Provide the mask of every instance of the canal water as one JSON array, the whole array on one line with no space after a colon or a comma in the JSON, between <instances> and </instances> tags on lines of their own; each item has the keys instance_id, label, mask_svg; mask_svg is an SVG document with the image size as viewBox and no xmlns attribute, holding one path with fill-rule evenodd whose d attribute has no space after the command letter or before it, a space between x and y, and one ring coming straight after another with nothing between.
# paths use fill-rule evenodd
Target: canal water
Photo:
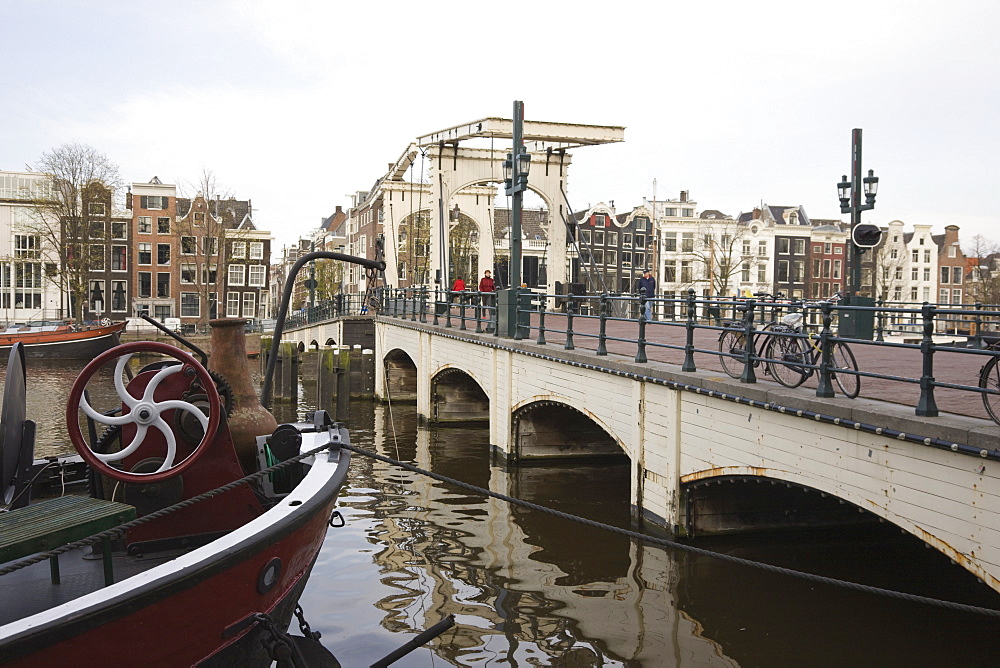
<instances>
[{"instance_id":1,"label":"canal water","mask_svg":"<svg viewBox=\"0 0 1000 668\"><path fill-rule=\"evenodd\" d=\"M629 538L495 500L355 454L339 505L347 525L331 529L301 602L308 621L345 666L368 666L451 613L457 625L393 666L944 666L994 666L1000 664L1000 619L945 610L928 605L857 592L640 544ZM485 488L618 527L630 528L628 465L584 464L506 468L492 456L486 427L428 427L419 425L413 405L355 402L348 422L353 444ZM943 556L887 524L832 531L804 531L692 541L697 547L803 571L915 594L1000 609L1000 597ZM30 360L28 416L38 422L39 454L70 452L63 426L66 397L78 369ZM279 420L291 419L296 411L287 408Z\"/></svg>"}]
</instances>

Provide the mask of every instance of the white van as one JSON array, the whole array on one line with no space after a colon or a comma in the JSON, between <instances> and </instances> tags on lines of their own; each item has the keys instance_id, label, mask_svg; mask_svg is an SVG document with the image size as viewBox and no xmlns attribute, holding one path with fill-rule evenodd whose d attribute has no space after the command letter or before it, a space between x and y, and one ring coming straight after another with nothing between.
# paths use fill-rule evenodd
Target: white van
<instances>
[{"instance_id":1,"label":"white van","mask_svg":"<svg viewBox=\"0 0 1000 668\"><path fill-rule=\"evenodd\" d=\"M181 329L181 322L180 318L165 318L163 322L164 326L172 332L179 333Z\"/></svg>"}]
</instances>

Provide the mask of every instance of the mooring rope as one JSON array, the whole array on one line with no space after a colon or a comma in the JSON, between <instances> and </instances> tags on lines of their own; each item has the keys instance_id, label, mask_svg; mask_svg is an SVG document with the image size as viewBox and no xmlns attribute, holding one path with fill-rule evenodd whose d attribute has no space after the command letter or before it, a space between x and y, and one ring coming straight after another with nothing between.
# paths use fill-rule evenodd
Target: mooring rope
<instances>
[{"instance_id":1,"label":"mooring rope","mask_svg":"<svg viewBox=\"0 0 1000 668\"><path fill-rule=\"evenodd\" d=\"M417 467L352 445L342 443L341 447L356 453L457 487L512 504L618 534L639 541L682 552L716 559L730 563L778 574L904 601L920 603L959 612L964 612L1000 618L1000 610L958 603L846 581L755 561L683 544L669 539L657 537L606 524L499 493Z\"/></svg>"}]
</instances>

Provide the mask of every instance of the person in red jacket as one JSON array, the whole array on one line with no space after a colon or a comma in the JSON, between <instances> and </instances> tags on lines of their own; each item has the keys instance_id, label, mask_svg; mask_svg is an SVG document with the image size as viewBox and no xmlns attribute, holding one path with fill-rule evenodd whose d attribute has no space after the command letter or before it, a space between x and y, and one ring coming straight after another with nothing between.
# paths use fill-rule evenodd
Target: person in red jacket
<instances>
[{"instance_id":1,"label":"person in red jacket","mask_svg":"<svg viewBox=\"0 0 1000 668\"><path fill-rule=\"evenodd\" d=\"M454 281L451 290L452 294L449 300L451 302L458 302L464 299L463 295L459 294L466 289L466 285L462 277L458 276Z\"/></svg>"},{"instance_id":2,"label":"person in red jacket","mask_svg":"<svg viewBox=\"0 0 1000 668\"><path fill-rule=\"evenodd\" d=\"M494 297L493 293L495 292L495 283L491 275L490 270L485 270L484 274L479 283L478 289L481 294L481 304L484 306L492 306Z\"/></svg>"}]
</instances>

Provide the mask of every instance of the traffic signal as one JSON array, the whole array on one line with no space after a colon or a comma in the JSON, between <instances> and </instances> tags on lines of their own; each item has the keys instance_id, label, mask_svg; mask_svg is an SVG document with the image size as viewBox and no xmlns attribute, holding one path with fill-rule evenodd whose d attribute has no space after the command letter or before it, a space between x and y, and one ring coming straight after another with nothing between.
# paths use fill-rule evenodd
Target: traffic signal
<instances>
[{"instance_id":1,"label":"traffic signal","mask_svg":"<svg viewBox=\"0 0 1000 668\"><path fill-rule=\"evenodd\" d=\"M882 231L877 225L869 224L856 224L852 230L852 240L855 246L862 248L869 248L877 246L881 240Z\"/></svg>"}]
</instances>

